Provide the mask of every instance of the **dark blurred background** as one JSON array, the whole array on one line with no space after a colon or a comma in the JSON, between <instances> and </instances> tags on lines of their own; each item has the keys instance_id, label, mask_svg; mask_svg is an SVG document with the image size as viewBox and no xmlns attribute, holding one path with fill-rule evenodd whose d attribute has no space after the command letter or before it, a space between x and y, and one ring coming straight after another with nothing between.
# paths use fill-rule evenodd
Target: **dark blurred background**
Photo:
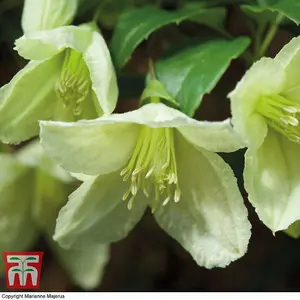
<instances>
[{"instance_id":1,"label":"dark blurred background","mask_svg":"<svg viewBox=\"0 0 300 300\"><path fill-rule=\"evenodd\" d=\"M149 210L126 239L111 245L111 259L106 268L103 279L95 291L300 291L300 240L293 239L283 233L279 233L274 236L258 219L253 209L247 200L247 196L242 186L243 158L243 150L235 153L221 156L230 164L239 180L240 185L249 213L250 220L253 226L251 238L248 251L246 255L226 268L209 270L199 267L185 250L157 226ZM25 63L13 49L14 40L22 35L20 24L22 9L22 0L0 0L0 85L7 83L12 77ZM243 58L233 62L213 92L205 97L203 102L195 117L204 120L222 120L230 116L230 109L229 102L226 96L234 87L245 71L247 67ZM117 110L121 112L130 110L137 107L138 98L143 88L144 77L147 71L147 63L146 46L144 42L136 51L119 79L121 97ZM41 290L48 291L80 291L80 289L72 284L65 272L52 255L42 237L32 250L45 252L44 257L43 271L41 279ZM152 53L153 57L159 57L166 41L176 43L182 33L191 36L208 36L217 34L207 27L184 21L178 28L174 25L167 26L158 31L155 46ZM228 12L225 27L232 36L250 35L248 22L236 4L230 3L226 5ZM292 37L299 34L299 28L288 25L279 30L268 51L268 56L274 56L284 44L288 42ZM100 27L104 35L109 42L114 20L107 26ZM88 8L79 12L77 23L88 19ZM0 290L4 292L6 288L4 278L0 278ZM110 21L110 14L104 17ZM172 7L166 3L166 8Z\"/></svg>"}]
</instances>

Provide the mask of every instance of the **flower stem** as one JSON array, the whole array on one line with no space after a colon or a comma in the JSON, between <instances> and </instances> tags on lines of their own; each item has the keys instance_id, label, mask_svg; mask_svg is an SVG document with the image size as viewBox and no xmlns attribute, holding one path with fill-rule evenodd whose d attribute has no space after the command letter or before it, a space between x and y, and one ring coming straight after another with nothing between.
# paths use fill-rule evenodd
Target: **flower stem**
<instances>
[{"instance_id":1,"label":"flower stem","mask_svg":"<svg viewBox=\"0 0 300 300\"><path fill-rule=\"evenodd\" d=\"M153 61L150 57L148 60L148 69L150 76L151 80L156 80L155 70L154 67Z\"/></svg>"},{"instance_id":2,"label":"flower stem","mask_svg":"<svg viewBox=\"0 0 300 300\"><path fill-rule=\"evenodd\" d=\"M278 27L283 18L283 15L279 13L275 21L275 22L272 23L267 34L266 35L264 40L262 44L258 53L259 58L260 58L265 55L266 52L270 44L274 38L276 34Z\"/></svg>"},{"instance_id":3,"label":"flower stem","mask_svg":"<svg viewBox=\"0 0 300 300\"><path fill-rule=\"evenodd\" d=\"M254 35L253 34L254 40L254 54L253 56L254 60L253 62L259 59L260 57L260 53L261 49L260 49L262 42L263 36L266 29L267 23L268 22L260 22L258 25L257 33L256 31Z\"/></svg>"}]
</instances>

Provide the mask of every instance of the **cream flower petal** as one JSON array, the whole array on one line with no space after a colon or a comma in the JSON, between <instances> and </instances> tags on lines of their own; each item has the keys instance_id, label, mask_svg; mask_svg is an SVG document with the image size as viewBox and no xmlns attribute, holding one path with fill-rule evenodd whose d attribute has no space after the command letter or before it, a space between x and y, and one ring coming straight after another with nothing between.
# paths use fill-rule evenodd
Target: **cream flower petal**
<instances>
[{"instance_id":1,"label":"cream flower petal","mask_svg":"<svg viewBox=\"0 0 300 300\"><path fill-rule=\"evenodd\" d=\"M249 149L246 153L246 159L244 175L245 182L245 186L249 194L249 200L255 208L258 215L265 225L269 227L274 232L281 230L287 229L289 225L300 218L299 200L300 198L300 162L299 157L300 149L299 145L290 141L284 136L273 131L269 130L268 134L260 148L256 150Z\"/></svg>"},{"instance_id":2,"label":"cream flower petal","mask_svg":"<svg viewBox=\"0 0 300 300\"><path fill-rule=\"evenodd\" d=\"M38 168L42 170L46 174L62 182L67 183L74 181L70 174L63 169L58 165L50 158L46 156L44 151L39 141L40 140L34 140L23 147L16 153L16 157L18 161L22 163L22 165L27 166L31 168Z\"/></svg>"},{"instance_id":3,"label":"cream flower petal","mask_svg":"<svg viewBox=\"0 0 300 300\"><path fill-rule=\"evenodd\" d=\"M143 215L147 204L144 198L138 195L131 211L127 207L127 202L122 201L122 197L128 188L128 183L123 181L119 171L117 172L101 176L85 182L71 195L67 204L63 207L58 216L54 238L62 247L67 248L81 249L90 245L101 244L105 244L117 241L127 236L129 232L141 218Z\"/></svg>"},{"instance_id":4,"label":"cream flower petal","mask_svg":"<svg viewBox=\"0 0 300 300\"><path fill-rule=\"evenodd\" d=\"M71 48L79 52L84 52L91 42L92 41L93 33L92 29L87 27L65 26L50 30L46 30L34 32L30 32L24 35L20 38L15 41L15 50L18 50L19 55L29 60L42 60L47 59L57 54L67 48Z\"/></svg>"},{"instance_id":5,"label":"cream flower petal","mask_svg":"<svg viewBox=\"0 0 300 300\"><path fill-rule=\"evenodd\" d=\"M109 173L117 170L124 166L131 156L137 140L139 130L139 126L130 123L124 124L111 124L95 120L91 121L80 121L75 123L53 122L44 121L40 122L41 129L40 136L42 145L47 154L54 159L59 164L68 171L74 173L82 173L88 175L97 175Z\"/></svg>"},{"instance_id":6,"label":"cream flower petal","mask_svg":"<svg viewBox=\"0 0 300 300\"><path fill-rule=\"evenodd\" d=\"M221 152L230 152L244 147L244 143L240 139L233 130L228 119L222 122L204 122L197 121L189 117L177 110L160 103L155 104L147 104L136 110L121 114L114 114L101 117L95 120L82 121L81 124L111 124L114 126L118 123L134 123L154 128L169 127L177 128L189 141L200 147L202 147L210 151ZM53 124L54 127L56 123L42 123L42 127L48 124Z\"/></svg>"},{"instance_id":7,"label":"cream flower petal","mask_svg":"<svg viewBox=\"0 0 300 300\"><path fill-rule=\"evenodd\" d=\"M209 151L216 152L232 152L245 147L245 144L242 140L233 129L230 123L229 119L221 122L212 122L198 121L196 126L184 126L178 127L178 129L188 141L195 145L203 148Z\"/></svg>"},{"instance_id":8,"label":"cream flower petal","mask_svg":"<svg viewBox=\"0 0 300 300\"><path fill-rule=\"evenodd\" d=\"M97 31L92 34L92 41L83 54L83 58L85 61L89 70L92 83L92 88L96 94L97 98L102 109L104 113L112 113L116 105L118 96L118 89L116 76L114 68L109 51L103 38Z\"/></svg>"},{"instance_id":9,"label":"cream flower petal","mask_svg":"<svg viewBox=\"0 0 300 300\"><path fill-rule=\"evenodd\" d=\"M299 80L300 72L299 68L300 62L300 37L292 39L287 45L286 44L274 59L279 62L285 68L286 78L286 83L282 95L286 97L287 99L291 100L296 101L300 104L300 87Z\"/></svg>"},{"instance_id":10,"label":"cream flower petal","mask_svg":"<svg viewBox=\"0 0 300 300\"><path fill-rule=\"evenodd\" d=\"M0 89L0 140L9 143L19 143L32 137L38 134L38 120L51 118L53 113L53 109L57 102L57 98L53 88L57 79L62 61L60 55L52 59L41 62L37 61L30 62L20 71L14 77L11 82Z\"/></svg>"},{"instance_id":11,"label":"cream flower petal","mask_svg":"<svg viewBox=\"0 0 300 300\"><path fill-rule=\"evenodd\" d=\"M183 113L177 110L160 103L157 104L149 104L144 106L137 110L121 115L112 116L115 120L121 121L132 122L149 126L154 128L159 127L172 127L176 128L191 142L198 146L206 149L210 151L221 152L231 152L244 147L244 145L241 140L232 129L229 119L222 122L213 122L197 121L189 117Z\"/></svg>"},{"instance_id":12,"label":"cream flower petal","mask_svg":"<svg viewBox=\"0 0 300 300\"><path fill-rule=\"evenodd\" d=\"M247 211L237 186L235 178L231 169L218 155L205 150L198 150L178 134L176 148L177 162L178 160L179 184L182 191L180 202L176 203L171 201L164 207L160 207L155 214L155 218L160 226L175 239L189 252L199 265L207 268L218 267L225 267L231 262L239 258L245 254L251 233L250 230L251 226L247 218ZM206 176L199 176L203 173Z\"/></svg>"},{"instance_id":13,"label":"cream flower petal","mask_svg":"<svg viewBox=\"0 0 300 300\"><path fill-rule=\"evenodd\" d=\"M267 125L264 118L259 114L255 112L255 107L261 95L270 95L279 94L284 89L285 81L285 72L280 63L270 58L263 58L254 64L247 72L241 81L237 85L234 91L229 94L231 101L231 106L233 118L232 120L235 129L243 138L249 147L253 147L255 148L259 147L267 133Z\"/></svg>"},{"instance_id":14,"label":"cream flower petal","mask_svg":"<svg viewBox=\"0 0 300 300\"><path fill-rule=\"evenodd\" d=\"M22 18L22 28L25 33L27 32L52 29L61 26L68 25L72 21L76 13L77 8L78 4L78 0L25 0L24 3Z\"/></svg>"},{"instance_id":15,"label":"cream flower petal","mask_svg":"<svg viewBox=\"0 0 300 300\"><path fill-rule=\"evenodd\" d=\"M244 147L244 144L234 131L230 124L230 120L228 119L222 122L217 122L197 121L191 118L179 111L160 103L158 104L148 104L136 111L128 113L126 116L127 121L135 122L140 124L144 124L150 127L176 127L189 141L198 146L214 152L231 152Z\"/></svg>"},{"instance_id":16,"label":"cream flower petal","mask_svg":"<svg viewBox=\"0 0 300 300\"><path fill-rule=\"evenodd\" d=\"M294 58L298 53L300 49L300 37L295 37L297 38L293 38L289 43L284 46L276 56L274 59L274 60L279 62L285 70Z\"/></svg>"}]
</instances>

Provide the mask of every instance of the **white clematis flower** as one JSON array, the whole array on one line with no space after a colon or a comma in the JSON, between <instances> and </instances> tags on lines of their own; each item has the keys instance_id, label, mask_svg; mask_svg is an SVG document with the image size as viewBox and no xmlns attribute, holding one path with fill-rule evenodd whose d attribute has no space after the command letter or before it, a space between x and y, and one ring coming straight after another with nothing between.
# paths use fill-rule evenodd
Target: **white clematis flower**
<instances>
[{"instance_id":1,"label":"white clematis flower","mask_svg":"<svg viewBox=\"0 0 300 300\"><path fill-rule=\"evenodd\" d=\"M232 107L233 123L234 127L247 143L248 149L245 156L246 160L244 174L245 186L249 194L249 199L254 206L259 217L273 232L286 229L294 222L300 218L300 158L300 128L299 124L300 102L300 38L298 37L285 46L275 58L263 58L253 65L230 95Z\"/></svg>"},{"instance_id":2,"label":"white clematis flower","mask_svg":"<svg viewBox=\"0 0 300 300\"><path fill-rule=\"evenodd\" d=\"M44 121L40 123L42 144L45 150L49 154L67 170L74 173L83 173L94 177L86 181L70 196L69 201L59 214L54 238L64 247L80 248L90 244L113 242L124 238L142 217L147 206L150 206L158 224L190 253L199 265L211 268L216 266L224 267L245 254L250 236L250 224L247 218L247 212L237 186L236 180L231 169L215 152L230 152L242 147L228 121L212 123L193 120L182 113L161 103L151 103L131 112L106 116L93 120L70 123Z\"/></svg>"},{"instance_id":3,"label":"white clematis flower","mask_svg":"<svg viewBox=\"0 0 300 300\"><path fill-rule=\"evenodd\" d=\"M27 33L16 41L16 48L19 54L30 61L23 69L19 71L9 83L0 89L0 138L1 142L17 144L39 134L38 120L46 120L75 121L81 119L93 119L103 114L110 114L116 106L118 91L116 76L108 48L101 34L91 25L83 25L78 27L72 26L67 26L54 29Z\"/></svg>"}]
</instances>

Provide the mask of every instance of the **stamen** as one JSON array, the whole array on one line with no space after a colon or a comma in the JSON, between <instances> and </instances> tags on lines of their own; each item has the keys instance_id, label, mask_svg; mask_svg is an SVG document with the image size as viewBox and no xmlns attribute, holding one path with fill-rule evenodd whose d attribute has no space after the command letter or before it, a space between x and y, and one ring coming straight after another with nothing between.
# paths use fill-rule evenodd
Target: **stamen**
<instances>
[{"instance_id":1,"label":"stamen","mask_svg":"<svg viewBox=\"0 0 300 300\"><path fill-rule=\"evenodd\" d=\"M296 125L297 127L299 123L298 119L294 118L296 117L291 116L287 116L288 123L291 125L296 127Z\"/></svg>"},{"instance_id":2,"label":"stamen","mask_svg":"<svg viewBox=\"0 0 300 300\"><path fill-rule=\"evenodd\" d=\"M60 76L57 81L55 89L57 94L58 98L62 101L64 108L71 108L74 116L80 116L83 112L83 107L82 103L88 96L90 92L91 88L90 76L89 71L82 57L82 54L72 49L66 49L65 52L65 56Z\"/></svg>"},{"instance_id":3,"label":"stamen","mask_svg":"<svg viewBox=\"0 0 300 300\"><path fill-rule=\"evenodd\" d=\"M132 176L132 180L131 191L132 195L136 195L138 190L136 179L136 177Z\"/></svg>"},{"instance_id":4,"label":"stamen","mask_svg":"<svg viewBox=\"0 0 300 300\"><path fill-rule=\"evenodd\" d=\"M154 167L152 167L148 172L145 177L146 179L150 177L152 174L154 170Z\"/></svg>"},{"instance_id":5,"label":"stamen","mask_svg":"<svg viewBox=\"0 0 300 300\"><path fill-rule=\"evenodd\" d=\"M144 194L148 199L149 195L149 194L146 188L144 188L143 191Z\"/></svg>"},{"instance_id":6,"label":"stamen","mask_svg":"<svg viewBox=\"0 0 300 300\"><path fill-rule=\"evenodd\" d=\"M132 195L132 196L128 202L127 206L130 211L132 209L135 197L135 195Z\"/></svg>"},{"instance_id":7,"label":"stamen","mask_svg":"<svg viewBox=\"0 0 300 300\"><path fill-rule=\"evenodd\" d=\"M175 190L174 201L175 203L179 202L181 194L181 189L180 191L179 187Z\"/></svg>"},{"instance_id":8,"label":"stamen","mask_svg":"<svg viewBox=\"0 0 300 300\"><path fill-rule=\"evenodd\" d=\"M265 96L260 99L256 108L259 113L266 118L266 121L268 125L280 133L284 135L292 141L300 144L300 134L299 121L296 114L300 113L300 105L297 103L287 99L282 96L278 95L273 95L271 96Z\"/></svg>"},{"instance_id":9,"label":"stamen","mask_svg":"<svg viewBox=\"0 0 300 300\"><path fill-rule=\"evenodd\" d=\"M284 117L281 117L280 120L284 125L289 125L289 121Z\"/></svg>"},{"instance_id":10,"label":"stamen","mask_svg":"<svg viewBox=\"0 0 300 300\"><path fill-rule=\"evenodd\" d=\"M132 156L127 165L120 173L120 174L125 182L131 177L131 183L129 188L123 197L123 200L128 199L129 195L132 195L128 203L128 208L133 206L133 200L140 190L145 196L149 198L151 194L148 192L150 187L154 187L150 190L154 191L154 200L152 206L152 212L155 212L159 205L161 197L165 197L161 205L166 206L173 197L174 202L179 202L181 194L178 181L177 169L174 142L174 133L172 128L150 128L146 126L143 126L140 132L136 147Z\"/></svg>"},{"instance_id":11,"label":"stamen","mask_svg":"<svg viewBox=\"0 0 300 300\"><path fill-rule=\"evenodd\" d=\"M287 107L283 107L282 109L287 112L290 113L294 114L298 112L300 112L300 109L299 109L295 107L289 106L285 106Z\"/></svg>"},{"instance_id":12,"label":"stamen","mask_svg":"<svg viewBox=\"0 0 300 300\"><path fill-rule=\"evenodd\" d=\"M292 134L291 133L288 137L290 141L291 140L293 142L300 143L300 137L296 135Z\"/></svg>"},{"instance_id":13,"label":"stamen","mask_svg":"<svg viewBox=\"0 0 300 300\"><path fill-rule=\"evenodd\" d=\"M122 199L123 201L127 201L125 200L127 199L131 192L131 186L123 196Z\"/></svg>"},{"instance_id":14,"label":"stamen","mask_svg":"<svg viewBox=\"0 0 300 300\"><path fill-rule=\"evenodd\" d=\"M168 197L163 201L162 205L165 206L167 205L171 198L169 197Z\"/></svg>"}]
</instances>

